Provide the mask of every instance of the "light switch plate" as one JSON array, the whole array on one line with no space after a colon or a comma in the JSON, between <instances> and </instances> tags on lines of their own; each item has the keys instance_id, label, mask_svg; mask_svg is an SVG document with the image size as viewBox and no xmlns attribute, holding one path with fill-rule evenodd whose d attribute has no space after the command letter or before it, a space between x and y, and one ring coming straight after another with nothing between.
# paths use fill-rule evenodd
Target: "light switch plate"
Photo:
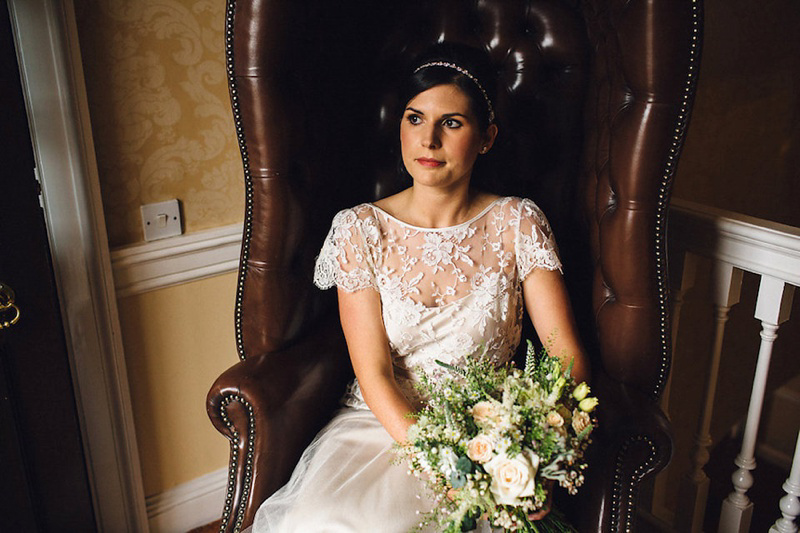
<instances>
[{"instance_id":1,"label":"light switch plate","mask_svg":"<svg viewBox=\"0 0 800 533\"><path fill-rule=\"evenodd\" d=\"M179 204L177 199L167 201L143 205L140 207L145 241L152 241L182 234L182 227Z\"/></svg>"}]
</instances>

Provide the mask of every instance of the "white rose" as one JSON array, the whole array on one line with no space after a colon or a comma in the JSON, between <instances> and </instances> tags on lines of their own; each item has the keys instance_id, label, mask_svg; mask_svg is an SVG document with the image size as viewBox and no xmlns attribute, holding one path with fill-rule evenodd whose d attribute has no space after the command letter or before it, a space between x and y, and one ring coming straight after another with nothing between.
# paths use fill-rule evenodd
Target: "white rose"
<instances>
[{"instance_id":1,"label":"white rose","mask_svg":"<svg viewBox=\"0 0 800 533\"><path fill-rule=\"evenodd\" d=\"M496 456L483 467L491 477L490 490L498 504L519 505L522 498L533 496L535 487L535 477L539 464L539 457L530 450L526 449L511 459L504 454Z\"/></svg>"},{"instance_id":2,"label":"white rose","mask_svg":"<svg viewBox=\"0 0 800 533\"><path fill-rule=\"evenodd\" d=\"M590 423L591 421L589 414L579 409L576 409L573 411L572 426L576 433L580 434Z\"/></svg>"},{"instance_id":3,"label":"white rose","mask_svg":"<svg viewBox=\"0 0 800 533\"><path fill-rule=\"evenodd\" d=\"M480 463L486 463L492 458L493 452L493 441L487 436L483 434L479 434L479 435L470 440L467 445L467 456L473 461Z\"/></svg>"}]
</instances>

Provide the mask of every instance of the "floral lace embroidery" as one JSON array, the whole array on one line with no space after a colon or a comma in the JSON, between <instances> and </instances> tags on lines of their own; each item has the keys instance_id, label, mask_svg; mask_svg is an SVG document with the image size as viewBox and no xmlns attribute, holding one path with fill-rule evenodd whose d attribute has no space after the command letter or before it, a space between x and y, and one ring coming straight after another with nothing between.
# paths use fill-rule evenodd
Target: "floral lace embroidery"
<instances>
[{"instance_id":1,"label":"floral lace embroidery","mask_svg":"<svg viewBox=\"0 0 800 533\"><path fill-rule=\"evenodd\" d=\"M314 276L314 283L322 289L336 286L348 293L372 287L380 293L384 321L399 385L412 402L418 401L413 385L414 369L418 368L433 376L442 372L435 359L457 363L484 350L499 363L504 363L512 356L519 342L523 309L521 282L536 268L561 269L554 239L545 216L531 200L510 197L497 199L483 212L466 223L447 228L428 229L407 225L369 203L337 213L317 261ZM345 403L354 407L365 407L358 384L353 383Z\"/></svg>"}]
</instances>

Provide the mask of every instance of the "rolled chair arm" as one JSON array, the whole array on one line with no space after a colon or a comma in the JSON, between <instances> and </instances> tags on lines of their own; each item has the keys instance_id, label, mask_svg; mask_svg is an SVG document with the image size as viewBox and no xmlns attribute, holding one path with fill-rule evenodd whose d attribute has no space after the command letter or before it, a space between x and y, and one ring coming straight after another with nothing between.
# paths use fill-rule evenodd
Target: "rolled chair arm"
<instances>
[{"instance_id":1,"label":"rolled chair arm","mask_svg":"<svg viewBox=\"0 0 800 533\"><path fill-rule=\"evenodd\" d=\"M314 341L312 349L304 343L298 343L280 351L250 357L232 366L217 379L207 396L207 410L214 427L229 439L231 446L228 484L221 530L228 532L240 531L252 523L256 510L265 499L287 481L302 452L335 411L351 371L338 322L332 321L324 335L326 342L320 344L318 336Z\"/></svg>"},{"instance_id":2,"label":"rolled chair arm","mask_svg":"<svg viewBox=\"0 0 800 533\"><path fill-rule=\"evenodd\" d=\"M671 425L655 400L633 387L613 380L603 373L595 377L592 387L594 395L600 399L598 410L599 427L592 434L593 441L587 453L588 468L584 485L574 498L562 493L557 495L557 506L565 511L580 532L613 531L632 531L635 524L636 503L640 484L646 478L657 473L667 465L672 455L672 436Z\"/></svg>"}]
</instances>

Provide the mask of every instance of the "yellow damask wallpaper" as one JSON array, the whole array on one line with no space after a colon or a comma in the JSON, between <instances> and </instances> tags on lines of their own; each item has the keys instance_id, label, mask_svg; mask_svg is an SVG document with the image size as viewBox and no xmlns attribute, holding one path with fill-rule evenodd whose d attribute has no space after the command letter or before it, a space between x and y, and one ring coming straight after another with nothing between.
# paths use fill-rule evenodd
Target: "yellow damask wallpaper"
<instances>
[{"instance_id":1,"label":"yellow damask wallpaper","mask_svg":"<svg viewBox=\"0 0 800 533\"><path fill-rule=\"evenodd\" d=\"M185 231L190 232L235 223L243 219L243 182L241 164L229 103L224 58L225 1L221 0L74 0L109 240L112 247L143 241L139 208L143 204L178 198L182 204Z\"/></svg>"}]
</instances>

